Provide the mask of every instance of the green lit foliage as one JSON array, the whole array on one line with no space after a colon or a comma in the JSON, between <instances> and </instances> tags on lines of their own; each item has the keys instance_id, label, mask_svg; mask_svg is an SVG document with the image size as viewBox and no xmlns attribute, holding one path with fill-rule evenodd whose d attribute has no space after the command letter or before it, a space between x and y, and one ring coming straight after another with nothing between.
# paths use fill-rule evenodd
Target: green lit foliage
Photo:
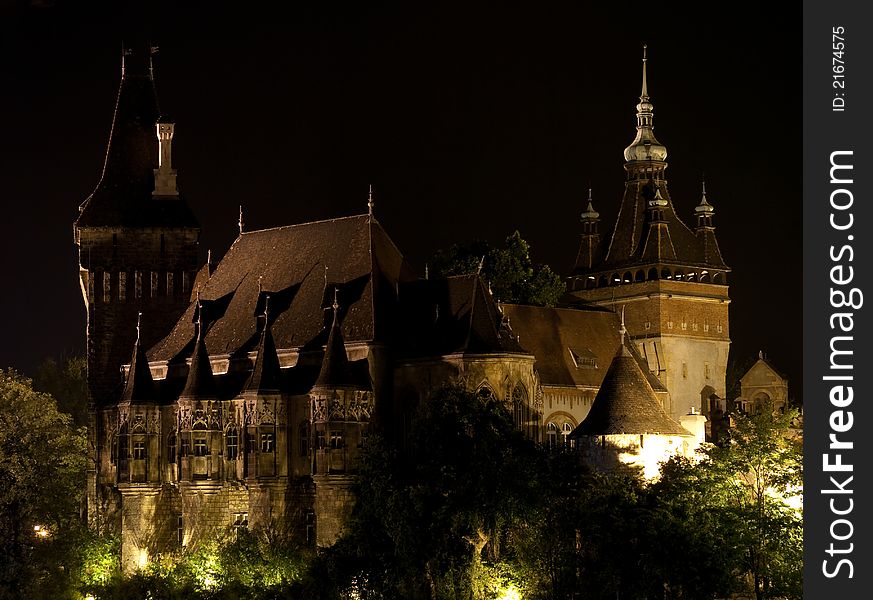
<instances>
[{"instance_id":1,"label":"green lit foliage","mask_svg":"<svg viewBox=\"0 0 873 600\"><path fill-rule=\"evenodd\" d=\"M224 539L204 540L195 547L153 557L144 569L126 576L115 570L111 577L92 584L83 586L83 590L102 600L111 599L134 598L210 599L294 597L292 593L302 577L310 560L309 551L295 544L269 527L252 530L240 529L232 536L228 534Z\"/></svg>"},{"instance_id":2,"label":"green lit foliage","mask_svg":"<svg viewBox=\"0 0 873 600\"><path fill-rule=\"evenodd\" d=\"M364 454L359 499L347 536L322 556L313 576L314 583L330 582L330 589L321 589L319 597L337 597L353 590L363 598L490 598L501 585L492 582L496 568L499 572L501 547L512 523L523 518L536 499L535 481L537 449L516 430L504 406L453 386L439 390L421 405L401 453L374 435Z\"/></svg>"},{"instance_id":3,"label":"green lit foliage","mask_svg":"<svg viewBox=\"0 0 873 600\"><path fill-rule=\"evenodd\" d=\"M31 381L11 370L0 372L0 597L25 597L50 591L61 598L75 567L75 557L69 552L78 528L82 496L85 485L86 451L86 437L84 431L73 426L71 417L58 411L56 403L50 395L33 391Z\"/></svg>"},{"instance_id":4,"label":"green lit foliage","mask_svg":"<svg viewBox=\"0 0 873 600\"><path fill-rule=\"evenodd\" d=\"M496 248L483 241L476 241L463 245L455 244L447 249L436 252L429 262L429 267L434 277L471 274L476 273L481 265L481 277L491 285L495 298L503 302L547 306L554 306L565 291L565 285L548 265L534 265L531 260L529 244L516 231L505 239L504 248Z\"/></svg>"}]
</instances>

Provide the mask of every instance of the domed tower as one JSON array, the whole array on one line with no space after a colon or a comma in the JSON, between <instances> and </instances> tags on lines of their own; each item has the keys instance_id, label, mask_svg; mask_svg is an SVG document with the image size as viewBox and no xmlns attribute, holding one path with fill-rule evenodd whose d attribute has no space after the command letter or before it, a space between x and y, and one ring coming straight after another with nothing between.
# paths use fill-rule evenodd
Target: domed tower
<instances>
[{"instance_id":1,"label":"domed tower","mask_svg":"<svg viewBox=\"0 0 873 600\"><path fill-rule=\"evenodd\" d=\"M636 109L636 136L624 151L625 189L612 233L593 248L590 221L583 218L583 244L568 283L571 294L584 302L616 308L625 304L628 334L648 363L650 369L663 383L670 393L666 412L676 421L693 408L708 413L711 394L725 396L725 378L729 347L727 267L718 248L713 221L714 209L704 195L692 214L696 221L695 228L688 227L676 213L666 180L668 149L654 136L653 107L648 88L646 49L644 45L641 94Z\"/></svg>"}]
</instances>

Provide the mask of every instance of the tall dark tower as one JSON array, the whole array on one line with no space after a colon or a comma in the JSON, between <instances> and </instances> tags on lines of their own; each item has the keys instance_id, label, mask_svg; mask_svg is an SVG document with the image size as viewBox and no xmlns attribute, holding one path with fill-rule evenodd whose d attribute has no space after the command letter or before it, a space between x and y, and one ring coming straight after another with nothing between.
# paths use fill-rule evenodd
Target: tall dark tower
<instances>
[{"instance_id":1,"label":"tall dark tower","mask_svg":"<svg viewBox=\"0 0 873 600\"><path fill-rule=\"evenodd\" d=\"M676 421L694 407L708 414L712 394L724 397L726 371L729 347L727 267L719 251L713 223L714 210L704 195L694 211L696 226L691 229L677 216L667 186L667 148L654 137L653 109L648 90L645 52L644 48L641 97L637 107L636 139L624 150L626 178L624 195L612 234L601 240L596 231L597 216L590 204L583 216L582 244L569 282L569 291L581 300L617 309L625 305L628 333L654 372L670 392L669 406L663 407Z\"/></svg>"},{"instance_id":2,"label":"tall dark tower","mask_svg":"<svg viewBox=\"0 0 873 600\"><path fill-rule=\"evenodd\" d=\"M87 378L90 404L95 411L120 399L124 382L119 368L130 360L129 352L135 341L137 314L142 313L142 348L147 349L168 334L189 303L191 288L198 265L199 223L176 189L176 172L171 166L171 148L174 126L170 120L160 116L153 77L152 50L131 52L125 51L122 58L122 76L102 176L95 190L80 206L79 215L74 224L74 238L78 247L81 288L87 311ZM96 442L97 419L92 419L89 434L92 444ZM89 482L89 492L95 492L94 480Z\"/></svg>"}]
</instances>

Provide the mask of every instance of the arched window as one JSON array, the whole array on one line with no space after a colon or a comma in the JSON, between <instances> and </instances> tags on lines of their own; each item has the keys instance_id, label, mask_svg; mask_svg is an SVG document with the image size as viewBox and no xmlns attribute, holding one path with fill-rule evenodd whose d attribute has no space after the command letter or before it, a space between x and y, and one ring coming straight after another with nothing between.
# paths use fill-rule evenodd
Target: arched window
<instances>
[{"instance_id":1,"label":"arched window","mask_svg":"<svg viewBox=\"0 0 873 600\"><path fill-rule=\"evenodd\" d=\"M661 274L661 278L664 279L671 279L672 277L671 272L667 269L662 269Z\"/></svg>"},{"instance_id":2,"label":"arched window","mask_svg":"<svg viewBox=\"0 0 873 600\"><path fill-rule=\"evenodd\" d=\"M635 281L640 282L645 280L645 274L643 270L638 270L636 273L635 277Z\"/></svg>"},{"instance_id":3,"label":"arched window","mask_svg":"<svg viewBox=\"0 0 873 600\"><path fill-rule=\"evenodd\" d=\"M517 428L523 431L529 420L529 414L527 398L527 394L524 387L519 383L514 387L512 392L513 412L513 420Z\"/></svg>"},{"instance_id":4,"label":"arched window","mask_svg":"<svg viewBox=\"0 0 873 600\"><path fill-rule=\"evenodd\" d=\"M723 273L716 273L713 278L713 282L716 284L724 284L725 282L725 278Z\"/></svg>"},{"instance_id":5,"label":"arched window","mask_svg":"<svg viewBox=\"0 0 873 600\"><path fill-rule=\"evenodd\" d=\"M648 275L648 280L657 280L658 278L658 273L657 269L653 267L649 270Z\"/></svg>"},{"instance_id":6,"label":"arched window","mask_svg":"<svg viewBox=\"0 0 873 600\"><path fill-rule=\"evenodd\" d=\"M622 277L622 283L628 283L632 282L633 278L632 274L630 271L626 271Z\"/></svg>"},{"instance_id":7,"label":"arched window","mask_svg":"<svg viewBox=\"0 0 873 600\"><path fill-rule=\"evenodd\" d=\"M606 287L610 284L606 275L601 275L598 281L598 287Z\"/></svg>"},{"instance_id":8,"label":"arched window","mask_svg":"<svg viewBox=\"0 0 873 600\"><path fill-rule=\"evenodd\" d=\"M564 448L570 448L574 447L573 439L572 441L569 436L572 432L573 428L572 424L568 422L564 422L561 427L562 441Z\"/></svg>"},{"instance_id":9,"label":"arched window","mask_svg":"<svg viewBox=\"0 0 873 600\"><path fill-rule=\"evenodd\" d=\"M553 449L557 448L558 440L558 429L557 425L553 422L548 422L546 429L546 441L548 449Z\"/></svg>"}]
</instances>

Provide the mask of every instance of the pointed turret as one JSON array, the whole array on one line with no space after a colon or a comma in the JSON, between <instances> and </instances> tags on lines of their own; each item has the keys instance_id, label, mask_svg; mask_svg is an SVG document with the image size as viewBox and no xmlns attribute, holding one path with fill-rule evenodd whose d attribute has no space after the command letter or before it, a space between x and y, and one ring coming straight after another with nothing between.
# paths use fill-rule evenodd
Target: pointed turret
<instances>
[{"instance_id":1,"label":"pointed turret","mask_svg":"<svg viewBox=\"0 0 873 600\"><path fill-rule=\"evenodd\" d=\"M261 393L266 392L279 392L280 365L274 340L272 335L269 311L269 294L265 299L265 307L263 317L263 324L260 339L257 350L257 354L251 375L245 387L245 392Z\"/></svg>"},{"instance_id":2,"label":"pointed turret","mask_svg":"<svg viewBox=\"0 0 873 600\"><path fill-rule=\"evenodd\" d=\"M702 183L702 194L700 202L694 209L694 213L697 220L697 228L708 227L712 228L713 226L712 218L715 212L713 207L708 202L706 195L705 180Z\"/></svg>"},{"instance_id":3,"label":"pointed turret","mask_svg":"<svg viewBox=\"0 0 873 600\"><path fill-rule=\"evenodd\" d=\"M687 430L666 414L655 393L626 344L626 330L624 324L624 314L622 310L621 344L608 370L587 416L572 433L571 437L632 434L691 435Z\"/></svg>"},{"instance_id":4,"label":"pointed turret","mask_svg":"<svg viewBox=\"0 0 873 600\"><path fill-rule=\"evenodd\" d=\"M140 318L142 313L139 313L137 323L137 336L130 365L120 403L126 404L153 403L156 399L156 393L155 384L148 363L145 351L142 349L140 333L141 325Z\"/></svg>"},{"instance_id":5,"label":"pointed turret","mask_svg":"<svg viewBox=\"0 0 873 600\"><path fill-rule=\"evenodd\" d=\"M209 357L204 339L203 329L202 306L198 300L198 317L196 323L197 337L186 382L180 398L214 398L216 394L216 387Z\"/></svg>"},{"instance_id":6,"label":"pointed turret","mask_svg":"<svg viewBox=\"0 0 873 600\"><path fill-rule=\"evenodd\" d=\"M339 309L337 298L338 290L335 290L335 296L332 306L333 318L320 371L313 388L333 388L360 387L360 384L353 375L346 351L345 344L338 317Z\"/></svg>"},{"instance_id":7,"label":"pointed turret","mask_svg":"<svg viewBox=\"0 0 873 600\"><path fill-rule=\"evenodd\" d=\"M593 205L593 199L592 188L589 186L588 195L588 200L586 210L581 213L582 231L579 250L574 267L574 271L581 269L589 269L601 258L601 237L599 231L600 214L595 209Z\"/></svg>"}]
</instances>

